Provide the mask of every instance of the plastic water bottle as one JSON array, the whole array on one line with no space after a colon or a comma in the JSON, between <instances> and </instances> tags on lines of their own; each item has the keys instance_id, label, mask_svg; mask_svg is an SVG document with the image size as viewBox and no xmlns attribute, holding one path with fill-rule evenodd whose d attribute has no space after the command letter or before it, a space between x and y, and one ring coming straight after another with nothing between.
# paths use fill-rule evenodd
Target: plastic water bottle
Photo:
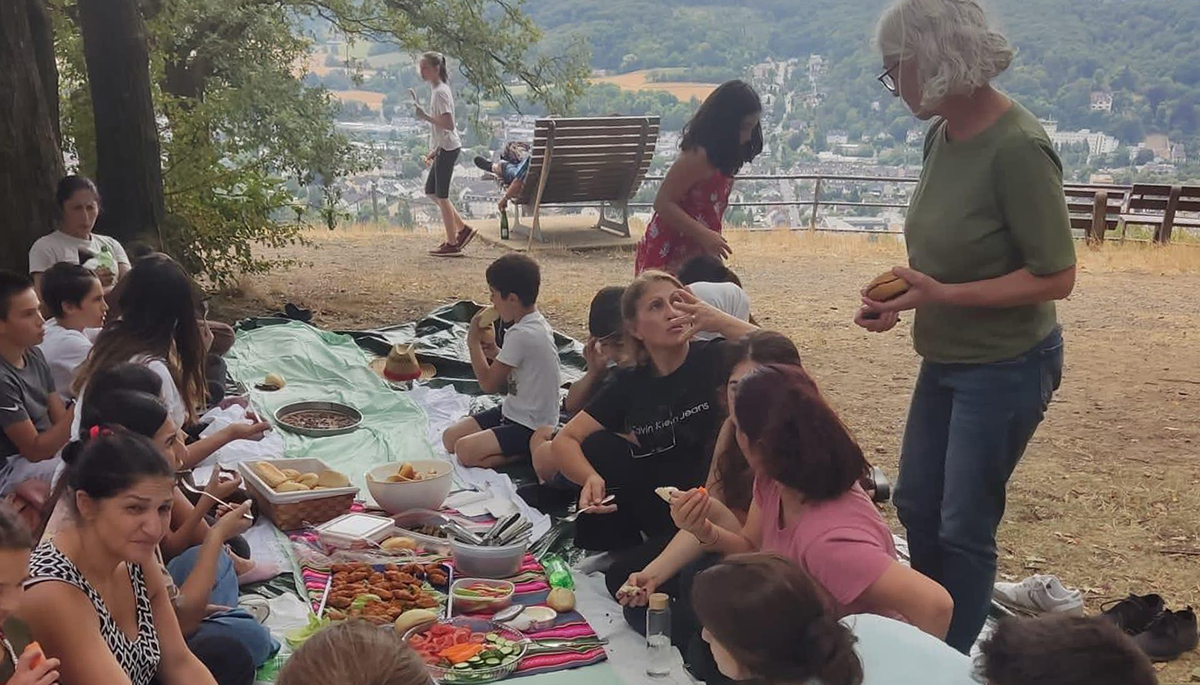
<instances>
[{"instance_id":1,"label":"plastic water bottle","mask_svg":"<svg viewBox=\"0 0 1200 685\"><path fill-rule=\"evenodd\" d=\"M653 593L649 598L646 632L648 655L647 675L654 677L661 677L670 676L672 669L670 599L668 595L663 593Z\"/></svg>"},{"instance_id":2,"label":"plastic water bottle","mask_svg":"<svg viewBox=\"0 0 1200 685\"><path fill-rule=\"evenodd\" d=\"M510 237L509 223L506 210L502 210L500 220L500 236L502 240L508 240Z\"/></svg>"},{"instance_id":3,"label":"plastic water bottle","mask_svg":"<svg viewBox=\"0 0 1200 685\"><path fill-rule=\"evenodd\" d=\"M548 581L551 587L556 588L561 588L574 590L574 585L572 576L569 567L563 559L557 555L549 555L543 559L543 567L547 575Z\"/></svg>"}]
</instances>

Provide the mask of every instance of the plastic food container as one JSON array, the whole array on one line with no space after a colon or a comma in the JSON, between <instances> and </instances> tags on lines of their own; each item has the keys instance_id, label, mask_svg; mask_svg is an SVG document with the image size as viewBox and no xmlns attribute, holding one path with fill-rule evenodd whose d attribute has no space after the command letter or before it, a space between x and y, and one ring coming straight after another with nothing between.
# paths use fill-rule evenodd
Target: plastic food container
<instances>
[{"instance_id":1,"label":"plastic food container","mask_svg":"<svg viewBox=\"0 0 1200 685\"><path fill-rule=\"evenodd\" d=\"M452 609L459 613L485 613L492 614L511 605L515 587L511 582L500 580L489 580L473 578L461 578L453 583L450 589L450 594L452 598ZM474 589L493 590L496 596L485 595L475 596L459 593L469 593Z\"/></svg>"},{"instance_id":2,"label":"plastic food container","mask_svg":"<svg viewBox=\"0 0 1200 685\"><path fill-rule=\"evenodd\" d=\"M522 632L539 632L551 628L558 616L557 612L547 606L536 605L526 607L518 616L506 623L511 627Z\"/></svg>"},{"instance_id":3,"label":"plastic food container","mask_svg":"<svg viewBox=\"0 0 1200 685\"><path fill-rule=\"evenodd\" d=\"M504 578L514 576L520 569L529 543L528 539L523 539L517 543L505 546L479 546L471 545L455 540L449 541L456 572L460 577L493 578Z\"/></svg>"},{"instance_id":4,"label":"plastic food container","mask_svg":"<svg viewBox=\"0 0 1200 685\"><path fill-rule=\"evenodd\" d=\"M426 668L438 684L462 684L479 685L504 679L514 671L530 647L530 640L522 633L508 626L480 618L457 616L451 619L417 626L407 632L403 638L424 658L429 649L422 644L435 626L448 626L455 629L464 628L491 644L499 644L499 638L504 640L503 646L507 648L495 665L488 665L485 658L481 663L469 664L464 668L454 668L444 664L437 664L426 661Z\"/></svg>"},{"instance_id":5,"label":"plastic food container","mask_svg":"<svg viewBox=\"0 0 1200 685\"><path fill-rule=\"evenodd\" d=\"M417 541L420 548L427 551L449 556L451 553L450 536L445 534L437 536L424 533L417 530L419 528L434 528L441 529L449 520L447 516L435 511L416 509L392 517L398 529L397 534Z\"/></svg>"},{"instance_id":6,"label":"plastic food container","mask_svg":"<svg viewBox=\"0 0 1200 685\"><path fill-rule=\"evenodd\" d=\"M372 547L388 538L394 526L392 519L360 513L350 513L331 520L317 527L317 532L322 542L331 547L346 548Z\"/></svg>"}]
</instances>

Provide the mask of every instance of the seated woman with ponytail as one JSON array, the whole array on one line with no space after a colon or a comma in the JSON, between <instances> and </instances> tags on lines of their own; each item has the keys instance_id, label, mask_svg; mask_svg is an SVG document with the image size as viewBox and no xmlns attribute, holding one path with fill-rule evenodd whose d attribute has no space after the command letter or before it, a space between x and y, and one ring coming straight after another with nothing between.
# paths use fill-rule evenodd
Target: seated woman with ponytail
<instances>
[{"instance_id":1,"label":"seated woman with ponytail","mask_svg":"<svg viewBox=\"0 0 1200 685\"><path fill-rule=\"evenodd\" d=\"M857 613L870 613L901 619L940 639L945 637L954 606L947 592L936 582L898 562L891 532L859 483L868 466L861 449L803 368L769 363L742 377L734 394L731 418L737 442L755 475L752 503L744 523L703 489L693 489L672 498L671 515L679 528L692 534L705 551L723 555L759 551L780 553L793 561L822 588L834 617Z\"/></svg>"},{"instance_id":2,"label":"seated woman with ponytail","mask_svg":"<svg viewBox=\"0 0 1200 685\"><path fill-rule=\"evenodd\" d=\"M703 627L701 638L711 652L710 672L699 674L711 685L719 685L733 681L752 681L759 685L976 685L971 660L937 639L899 621L871 614L850 615L838 620L827 608L822 591L790 560L773 554L747 554L731 556L695 576L692 605Z\"/></svg>"},{"instance_id":3,"label":"seated woman with ponytail","mask_svg":"<svg viewBox=\"0 0 1200 685\"><path fill-rule=\"evenodd\" d=\"M121 428L96 428L86 441L72 443L63 451L65 498L72 516L52 540L39 545L33 553L20 614L47 655L61 659L62 681L74 685L217 685L212 675L189 649L181 632L163 575L158 571L154 553L168 529L173 499L174 469L150 439Z\"/></svg>"}]
</instances>

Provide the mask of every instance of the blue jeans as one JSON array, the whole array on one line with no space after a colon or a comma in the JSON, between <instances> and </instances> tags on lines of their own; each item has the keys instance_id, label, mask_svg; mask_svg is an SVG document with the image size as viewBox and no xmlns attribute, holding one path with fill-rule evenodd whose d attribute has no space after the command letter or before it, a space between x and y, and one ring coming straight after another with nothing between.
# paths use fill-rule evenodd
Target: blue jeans
<instances>
[{"instance_id":1,"label":"blue jeans","mask_svg":"<svg viewBox=\"0 0 1200 685\"><path fill-rule=\"evenodd\" d=\"M990 607L997 555L995 536L1005 508L1007 483L1061 381L1064 347L1060 328L1031 349L1012 359L982 364L923 363L914 391L902 445L900 468L894 502L906 531L913 567L945 587L954 601L954 615L945 641L957 650L968 653L986 620Z\"/></svg>"},{"instance_id":2,"label":"blue jeans","mask_svg":"<svg viewBox=\"0 0 1200 685\"><path fill-rule=\"evenodd\" d=\"M280 645L254 617L243 609L233 608L232 610L214 614L203 619L193 634L186 637L190 640L200 637L210 637L227 636L235 639L247 648L256 667L261 666L278 652ZM218 561L217 576L207 603L222 606L237 607L240 593L236 574L228 554L221 554ZM200 547L195 545L167 563L168 570L177 585L182 586L193 570L198 559Z\"/></svg>"}]
</instances>

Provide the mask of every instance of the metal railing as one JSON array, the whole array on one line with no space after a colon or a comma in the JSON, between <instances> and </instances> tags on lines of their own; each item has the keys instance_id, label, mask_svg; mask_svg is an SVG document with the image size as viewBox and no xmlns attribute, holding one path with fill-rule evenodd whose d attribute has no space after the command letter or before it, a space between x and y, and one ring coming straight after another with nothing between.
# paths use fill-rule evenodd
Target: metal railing
<instances>
[{"instance_id":1,"label":"metal railing","mask_svg":"<svg viewBox=\"0 0 1200 685\"><path fill-rule=\"evenodd\" d=\"M737 181L813 181L812 199L746 202L730 202L727 207L810 207L809 228L816 230L820 207L852 207L906 209L909 203L835 200L822 200L822 187L827 182L886 183L898 183L915 184L920 179L913 177L822 174L780 174L776 175L739 175ZM644 177L644 182L661 182L665 175L648 175ZM631 208L653 208L653 203L631 203L627 206ZM876 234L883 231L868 231Z\"/></svg>"}]
</instances>

